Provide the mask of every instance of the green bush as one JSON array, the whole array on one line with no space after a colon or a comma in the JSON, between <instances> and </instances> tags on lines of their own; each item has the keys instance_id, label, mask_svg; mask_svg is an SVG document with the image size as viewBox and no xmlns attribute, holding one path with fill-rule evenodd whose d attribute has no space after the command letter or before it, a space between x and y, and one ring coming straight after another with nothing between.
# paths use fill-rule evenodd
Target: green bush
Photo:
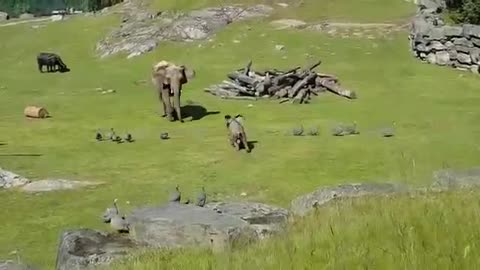
<instances>
[{"instance_id":1,"label":"green bush","mask_svg":"<svg viewBox=\"0 0 480 270\"><path fill-rule=\"evenodd\" d=\"M450 16L453 21L457 23L463 23L480 24L480 0L447 0L446 3L449 10Z\"/></svg>"},{"instance_id":2,"label":"green bush","mask_svg":"<svg viewBox=\"0 0 480 270\"><path fill-rule=\"evenodd\" d=\"M50 14L54 10L62 10L68 8L74 8L75 10L90 11L96 10L116 4L122 2L122 0L0 0L0 10L6 12L13 17L17 17L19 15L23 13L29 13L33 14L37 16Z\"/></svg>"}]
</instances>

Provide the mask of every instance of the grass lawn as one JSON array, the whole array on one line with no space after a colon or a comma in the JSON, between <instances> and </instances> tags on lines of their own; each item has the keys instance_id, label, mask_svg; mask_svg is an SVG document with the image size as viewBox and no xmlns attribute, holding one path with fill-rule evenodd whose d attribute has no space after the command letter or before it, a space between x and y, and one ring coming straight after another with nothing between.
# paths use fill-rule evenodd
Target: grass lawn
<instances>
[{"instance_id":1,"label":"grass lawn","mask_svg":"<svg viewBox=\"0 0 480 270\"><path fill-rule=\"evenodd\" d=\"M237 199L243 191L249 195L245 199L287 206L291 199L320 186L356 181L402 181L416 185L428 184L433 170L448 167L460 168L478 165L479 109L478 76L421 63L409 55L406 33L393 34L389 39L334 38L318 33L273 30L262 21L252 21L233 25L215 37L213 42L181 44L165 43L150 54L127 60L122 55L99 61L94 55L95 42L120 19L113 17L78 17L62 23L55 23L36 29L27 24L0 28L0 58L2 62L0 75L0 112L0 144L0 166L33 179L60 178L106 182L105 186L68 192L28 195L14 191L0 192L0 214L3 218L0 236L0 258L8 258L11 251L18 249L26 261L50 270L54 264L59 234L65 229L83 227L106 229L98 217L114 198L119 198L121 205L126 208L164 202L175 184L179 184L185 197L191 196L204 184L210 196L220 199ZM251 58L255 68L277 67L282 68L308 64L307 53L323 60L320 71L338 75L343 85L357 91L360 99L352 101L328 94L314 98L313 104L299 106L263 101L253 103L240 101L224 101L203 92L203 88L225 78L226 73L243 66ZM210 114L199 120L183 123L170 123L159 116L160 105L150 85L135 86L134 81L149 79L151 65L162 58L194 67L198 77L186 86L182 96L184 105L188 99L217 114ZM237 113L244 114L249 139L259 141L251 154L237 153L228 145L223 115ZM41 51L58 52L73 71L65 74L39 74L34 57ZM94 141L95 129L111 127L120 132L130 131L137 141L131 144L98 143ZM356 120L362 134L344 138L330 136L330 129L336 122L350 122ZM45 106L54 117L44 120L28 120L23 115L24 106L31 104ZM302 123L307 128L318 126L321 133L319 137L291 137L284 134ZM376 130L393 122L397 123L397 136L389 139L381 138ZM339 9L340 17L351 15L351 20L368 21L370 14ZM94 90L98 87L117 89L116 94L102 95ZM172 140L160 141L160 132L169 132ZM405 14L391 6L385 5L401 18ZM275 44L285 44L286 51L275 51ZM399 0L391 2L402 6L406 4ZM27 157L14 154L35 154Z\"/></svg>"},{"instance_id":2,"label":"grass lawn","mask_svg":"<svg viewBox=\"0 0 480 270\"><path fill-rule=\"evenodd\" d=\"M327 20L351 22L392 22L405 21L414 12L415 8L413 4L400 0L297 0L287 0L283 1L273 0L178 0L174 1L154 0L149 0L153 9L158 10L164 10L168 9L179 10L185 10L201 8L213 6L224 6L230 4L266 4L276 8L273 17L282 18L294 18L309 21L318 21ZM285 3L289 5L288 8L282 8L277 3Z\"/></svg>"}]
</instances>

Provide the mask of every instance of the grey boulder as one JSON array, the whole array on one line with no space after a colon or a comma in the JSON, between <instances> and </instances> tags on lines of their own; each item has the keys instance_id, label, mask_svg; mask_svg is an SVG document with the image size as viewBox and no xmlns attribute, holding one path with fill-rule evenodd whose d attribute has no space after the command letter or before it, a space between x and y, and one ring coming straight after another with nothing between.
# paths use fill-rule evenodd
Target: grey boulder
<instances>
[{"instance_id":1,"label":"grey boulder","mask_svg":"<svg viewBox=\"0 0 480 270\"><path fill-rule=\"evenodd\" d=\"M291 202L291 210L294 215L305 216L318 207L325 205L335 199L340 198L347 198L377 195L387 195L406 192L410 191L407 187L401 184L385 183L357 183L353 184L345 184L336 186L321 188L311 193L298 197Z\"/></svg>"},{"instance_id":2,"label":"grey boulder","mask_svg":"<svg viewBox=\"0 0 480 270\"><path fill-rule=\"evenodd\" d=\"M221 214L206 208L180 204L176 203L171 203L164 206L143 208L134 210L127 219L131 227L130 233L132 238L142 245L157 248L177 248L189 246L204 247L209 247L216 251L220 251L228 249L238 243L247 242L257 239L256 231L245 221L230 215Z\"/></svg>"},{"instance_id":3,"label":"grey boulder","mask_svg":"<svg viewBox=\"0 0 480 270\"><path fill-rule=\"evenodd\" d=\"M282 232L287 222L289 214L287 209L282 208L259 203L249 202L218 202L207 204L205 207L213 210L218 213L235 217L247 222L251 227L255 229L258 239L264 239L272 235Z\"/></svg>"},{"instance_id":4,"label":"grey boulder","mask_svg":"<svg viewBox=\"0 0 480 270\"><path fill-rule=\"evenodd\" d=\"M57 255L56 265L55 270L81 270L94 269L98 266L111 264L115 260L127 256L132 249L136 247L133 241L118 234L109 234L89 229L78 229L64 232L61 237Z\"/></svg>"},{"instance_id":5,"label":"grey boulder","mask_svg":"<svg viewBox=\"0 0 480 270\"><path fill-rule=\"evenodd\" d=\"M7 13L0 11L0 22L3 21L5 21L9 19L9 15Z\"/></svg>"}]
</instances>

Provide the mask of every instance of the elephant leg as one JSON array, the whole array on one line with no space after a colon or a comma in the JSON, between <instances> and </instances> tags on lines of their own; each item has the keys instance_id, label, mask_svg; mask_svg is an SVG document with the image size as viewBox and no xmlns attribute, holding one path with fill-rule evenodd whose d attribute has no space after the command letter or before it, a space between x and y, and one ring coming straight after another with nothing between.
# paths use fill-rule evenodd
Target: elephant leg
<instances>
[{"instance_id":1,"label":"elephant leg","mask_svg":"<svg viewBox=\"0 0 480 270\"><path fill-rule=\"evenodd\" d=\"M166 105L165 104L162 97L162 89L159 89L158 92L158 96L159 100L162 105L163 109L163 113L162 117L166 117L167 113Z\"/></svg>"},{"instance_id":2,"label":"elephant leg","mask_svg":"<svg viewBox=\"0 0 480 270\"><path fill-rule=\"evenodd\" d=\"M243 144L245 149L247 152L251 152L251 150L248 144L247 137L246 139L246 135L243 131L241 138L242 144Z\"/></svg>"},{"instance_id":3,"label":"elephant leg","mask_svg":"<svg viewBox=\"0 0 480 270\"><path fill-rule=\"evenodd\" d=\"M180 104L180 94L181 96L180 82L177 80L175 80L171 82L171 88L173 92L173 103L177 116L178 120L183 123L184 122L182 118Z\"/></svg>"},{"instance_id":4,"label":"elephant leg","mask_svg":"<svg viewBox=\"0 0 480 270\"><path fill-rule=\"evenodd\" d=\"M163 104L165 109L165 113L169 121L173 121L174 120L172 114L172 108L169 95L169 90L168 88L166 89L162 89L161 94L162 92L162 96Z\"/></svg>"}]
</instances>

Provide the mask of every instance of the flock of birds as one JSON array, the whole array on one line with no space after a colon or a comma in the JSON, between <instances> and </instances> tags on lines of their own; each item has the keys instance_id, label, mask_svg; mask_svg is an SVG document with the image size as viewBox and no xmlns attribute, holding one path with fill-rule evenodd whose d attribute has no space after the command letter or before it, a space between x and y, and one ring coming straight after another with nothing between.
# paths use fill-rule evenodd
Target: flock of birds
<instances>
[{"instance_id":1,"label":"flock of birds","mask_svg":"<svg viewBox=\"0 0 480 270\"><path fill-rule=\"evenodd\" d=\"M105 223L110 223L111 228L116 231L120 233L130 233L130 225L126 219L125 214L121 215L117 205L118 199L114 199L113 208L107 208L106 212L104 213L103 218ZM197 195L197 199L195 205L200 207L204 207L207 200L207 196L205 192L205 188L202 186L201 192ZM170 195L169 202L172 203L181 203L181 193L179 189L179 185L176 185L174 192ZM190 204L193 202L189 199L182 204Z\"/></svg>"},{"instance_id":2,"label":"flock of birds","mask_svg":"<svg viewBox=\"0 0 480 270\"><path fill-rule=\"evenodd\" d=\"M96 140L98 141L111 140L109 141L120 143L127 142L131 143L134 142L133 136L129 133L128 134L127 132L123 138L117 135L112 127L109 132L104 136L100 131L101 130L97 130L95 137ZM168 132L164 132L160 134L160 139L165 140L169 139L170 138Z\"/></svg>"},{"instance_id":3,"label":"flock of birds","mask_svg":"<svg viewBox=\"0 0 480 270\"><path fill-rule=\"evenodd\" d=\"M135 141L130 133L126 133L126 134L123 138L117 135L113 128L112 127L105 137L100 131L101 130L97 130L95 138L97 141L101 141L108 140L119 143L123 143L125 141L130 143Z\"/></svg>"},{"instance_id":4,"label":"flock of birds","mask_svg":"<svg viewBox=\"0 0 480 270\"><path fill-rule=\"evenodd\" d=\"M353 122L352 124L337 124L331 131L332 136L339 136L356 135L361 134L357 127L357 123ZM394 129L395 123L393 123L391 127L387 127L380 129L380 133L382 137L392 137L396 134ZM302 125L299 127L293 128L292 133L293 136L302 136L306 133ZM308 131L308 135L314 136L318 136L319 132L318 128L312 128Z\"/></svg>"}]
</instances>

